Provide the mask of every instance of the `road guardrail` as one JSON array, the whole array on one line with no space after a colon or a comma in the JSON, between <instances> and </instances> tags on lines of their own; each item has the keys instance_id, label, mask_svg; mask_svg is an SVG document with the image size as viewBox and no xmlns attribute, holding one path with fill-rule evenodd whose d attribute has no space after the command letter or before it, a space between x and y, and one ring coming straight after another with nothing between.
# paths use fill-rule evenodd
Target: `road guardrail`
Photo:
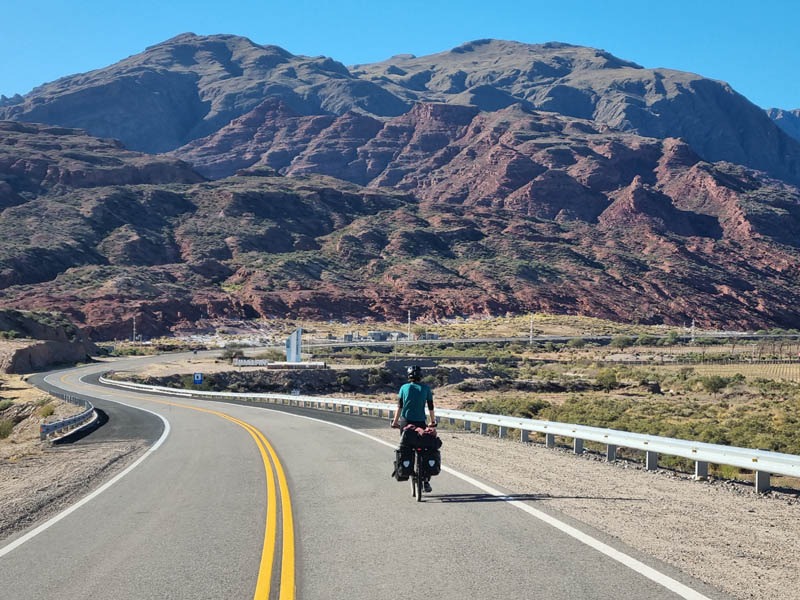
<instances>
[{"instance_id":1,"label":"road guardrail","mask_svg":"<svg viewBox=\"0 0 800 600\"><path fill-rule=\"evenodd\" d=\"M473 422L478 424L480 433L486 435L490 426L497 427L499 438L507 437L510 429L520 431L520 441L527 442L531 431L544 434L547 448L555 447L555 436L572 438L574 453L579 454L584 451L584 440L606 445L607 461L616 461L618 447L644 451L646 470L656 470L658 466L658 454L683 457L695 461L695 478L707 479L709 463L731 466L753 471L755 475L755 490L762 493L770 488L770 475L775 474L800 478L800 456L769 451L722 445L571 424L484 413L446 409L436 409L438 420L447 419L452 426L460 420L467 431L471 430ZM393 418L396 405L347 399L286 394L217 392L153 386L109 379L101 376L100 383L135 390L186 397L212 398L232 398L240 400L264 400L286 405L339 411L354 414Z\"/></svg>"},{"instance_id":2,"label":"road guardrail","mask_svg":"<svg viewBox=\"0 0 800 600\"><path fill-rule=\"evenodd\" d=\"M97 417L92 403L86 400L65 394L55 393L50 393L65 401L86 408L79 414L51 423L40 425L40 440L46 440L52 433L59 433L67 431L71 433L93 422Z\"/></svg>"}]
</instances>

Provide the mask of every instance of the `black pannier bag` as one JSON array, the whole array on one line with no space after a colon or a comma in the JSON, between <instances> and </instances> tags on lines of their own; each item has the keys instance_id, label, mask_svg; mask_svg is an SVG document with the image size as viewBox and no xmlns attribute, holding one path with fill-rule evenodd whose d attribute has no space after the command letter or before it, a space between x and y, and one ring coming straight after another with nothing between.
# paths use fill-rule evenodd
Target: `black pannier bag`
<instances>
[{"instance_id":1,"label":"black pannier bag","mask_svg":"<svg viewBox=\"0 0 800 600\"><path fill-rule=\"evenodd\" d=\"M414 468L414 453L412 449L401 446L402 447L396 449L395 453L394 470L393 476L399 481L407 481L413 472Z\"/></svg>"},{"instance_id":2,"label":"black pannier bag","mask_svg":"<svg viewBox=\"0 0 800 600\"><path fill-rule=\"evenodd\" d=\"M438 436L434 435L420 435L417 443L419 448L437 450L442 447L442 441Z\"/></svg>"},{"instance_id":3,"label":"black pannier bag","mask_svg":"<svg viewBox=\"0 0 800 600\"><path fill-rule=\"evenodd\" d=\"M420 436L415 429L406 429L402 431L400 447L418 447Z\"/></svg>"},{"instance_id":4,"label":"black pannier bag","mask_svg":"<svg viewBox=\"0 0 800 600\"><path fill-rule=\"evenodd\" d=\"M440 451L436 449L424 449L421 453L421 457L423 476L429 477L438 475L441 470L441 458Z\"/></svg>"}]
</instances>

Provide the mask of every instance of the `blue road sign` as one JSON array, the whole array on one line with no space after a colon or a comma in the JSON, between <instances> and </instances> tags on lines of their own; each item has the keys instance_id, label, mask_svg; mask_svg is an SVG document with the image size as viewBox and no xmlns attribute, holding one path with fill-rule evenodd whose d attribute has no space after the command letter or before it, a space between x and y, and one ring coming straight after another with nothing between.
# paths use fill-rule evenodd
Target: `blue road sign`
<instances>
[{"instance_id":1,"label":"blue road sign","mask_svg":"<svg viewBox=\"0 0 800 600\"><path fill-rule=\"evenodd\" d=\"M193 383L197 385L201 385L203 382L203 374L201 373L194 373L193 382Z\"/></svg>"}]
</instances>

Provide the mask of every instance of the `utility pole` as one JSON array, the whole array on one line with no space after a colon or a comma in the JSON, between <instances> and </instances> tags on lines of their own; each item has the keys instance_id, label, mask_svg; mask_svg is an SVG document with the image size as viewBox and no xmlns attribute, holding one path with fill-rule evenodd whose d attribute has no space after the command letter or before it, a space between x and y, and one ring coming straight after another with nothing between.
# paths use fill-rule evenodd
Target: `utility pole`
<instances>
[{"instance_id":1,"label":"utility pole","mask_svg":"<svg viewBox=\"0 0 800 600\"><path fill-rule=\"evenodd\" d=\"M134 313L133 318L133 340L132 340L135 344L136 340L136 317Z\"/></svg>"},{"instance_id":2,"label":"utility pole","mask_svg":"<svg viewBox=\"0 0 800 600\"><path fill-rule=\"evenodd\" d=\"M407 334L407 340L411 341L411 311L409 308L408 313Z\"/></svg>"},{"instance_id":3,"label":"utility pole","mask_svg":"<svg viewBox=\"0 0 800 600\"><path fill-rule=\"evenodd\" d=\"M696 320L692 319L691 332L691 341L693 345L695 342L695 321Z\"/></svg>"},{"instance_id":4,"label":"utility pole","mask_svg":"<svg viewBox=\"0 0 800 600\"><path fill-rule=\"evenodd\" d=\"M534 321L533 316L532 314L530 317L530 324L529 341L529 345L531 345L532 347L533 341L533 325Z\"/></svg>"}]
</instances>

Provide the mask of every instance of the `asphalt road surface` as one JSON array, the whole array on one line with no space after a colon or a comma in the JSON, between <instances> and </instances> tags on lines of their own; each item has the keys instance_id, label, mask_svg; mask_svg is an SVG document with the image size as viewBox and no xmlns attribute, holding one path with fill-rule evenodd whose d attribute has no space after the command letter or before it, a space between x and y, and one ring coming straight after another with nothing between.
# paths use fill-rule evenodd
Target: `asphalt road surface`
<instances>
[{"instance_id":1,"label":"asphalt road surface","mask_svg":"<svg viewBox=\"0 0 800 600\"><path fill-rule=\"evenodd\" d=\"M138 436L153 441L145 457L67 516L0 542L0 597L27 599L202 599L281 598L369 600L414 596L439 599L488 598L575 600L721 599L727 596L558 513L537 507L535 500L511 496L489 482L479 482L457 472L444 472L433 480L434 490L421 504L412 500L410 486L390 479L393 449L368 434L376 419L294 408L218 402L142 394L92 384L91 374L110 368L106 364L46 375L47 385L87 396L109 415L108 422L80 441L123 438L128 422ZM115 369L147 361L175 359L175 355L118 362Z\"/></svg>"}]
</instances>

